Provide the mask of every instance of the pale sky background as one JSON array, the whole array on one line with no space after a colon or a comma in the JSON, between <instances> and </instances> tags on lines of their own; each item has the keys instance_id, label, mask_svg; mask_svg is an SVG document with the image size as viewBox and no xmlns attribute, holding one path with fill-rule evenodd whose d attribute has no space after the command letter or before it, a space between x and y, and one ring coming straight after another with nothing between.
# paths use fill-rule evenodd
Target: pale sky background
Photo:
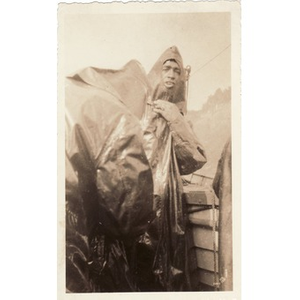
<instances>
[{"instance_id":1,"label":"pale sky background","mask_svg":"<svg viewBox=\"0 0 300 300\"><path fill-rule=\"evenodd\" d=\"M132 59L138 60L143 66L147 73L165 49L176 44L183 58L184 64L192 67L189 89L188 110L199 110L206 101L208 96L213 94L218 87L223 89L231 86L231 56L230 13L217 12L215 13L195 13L127 14L75 14L65 15L63 41L64 45L63 66L66 75L72 74L80 69L90 66L101 68L119 69Z\"/></svg>"}]
</instances>

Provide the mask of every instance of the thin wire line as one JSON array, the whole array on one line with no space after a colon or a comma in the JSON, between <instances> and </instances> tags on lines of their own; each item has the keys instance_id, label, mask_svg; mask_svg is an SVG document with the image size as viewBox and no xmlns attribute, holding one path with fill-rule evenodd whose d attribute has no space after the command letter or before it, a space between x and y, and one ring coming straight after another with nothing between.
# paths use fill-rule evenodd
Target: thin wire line
<instances>
[{"instance_id":1,"label":"thin wire line","mask_svg":"<svg viewBox=\"0 0 300 300\"><path fill-rule=\"evenodd\" d=\"M215 59L220 55L227 49L232 45L230 44L215 56L207 62L194 72L190 75L190 77L192 76L197 72L203 68Z\"/></svg>"}]
</instances>

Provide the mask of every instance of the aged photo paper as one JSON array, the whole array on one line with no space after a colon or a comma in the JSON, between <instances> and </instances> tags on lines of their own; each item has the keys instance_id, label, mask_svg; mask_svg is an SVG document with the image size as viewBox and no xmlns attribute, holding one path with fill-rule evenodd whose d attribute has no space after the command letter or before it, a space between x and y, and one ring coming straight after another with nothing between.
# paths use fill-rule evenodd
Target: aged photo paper
<instances>
[{"instance_id":1,"label":"aged photo paper","mask_svg":"<svg viewBox=\"0 0 300 300\"><path fill-rule=\"evenodd\" d=\"M58 11L58 299L151 299L155 297L170 299L241 300L241 190L241 155L240 42L240 1L184 2L72 3L59 3Z\"/></svg>"}]
</instances>

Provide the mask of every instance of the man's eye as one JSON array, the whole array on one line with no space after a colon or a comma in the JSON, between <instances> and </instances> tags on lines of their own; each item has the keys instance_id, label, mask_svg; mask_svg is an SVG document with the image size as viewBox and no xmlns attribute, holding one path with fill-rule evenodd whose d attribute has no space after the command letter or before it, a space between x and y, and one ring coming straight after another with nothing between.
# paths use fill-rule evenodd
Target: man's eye
<instances>
[{"instance_id":1,"label":"man's eye","mask_svg":"<svg viewBox=\"0 0 300 300\"><path fill-rule=\"evenodd\" d=\"M180 75L180 70L178 69L173 70L178 74Z\"/></svg>"}]
</instances>

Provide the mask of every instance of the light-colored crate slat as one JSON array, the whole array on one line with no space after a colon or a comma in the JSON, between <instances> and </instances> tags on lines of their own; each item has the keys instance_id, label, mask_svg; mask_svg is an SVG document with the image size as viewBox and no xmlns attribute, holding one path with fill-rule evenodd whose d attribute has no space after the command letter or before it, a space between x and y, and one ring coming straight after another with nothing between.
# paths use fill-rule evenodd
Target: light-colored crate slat
<instances>
[{"instance_id":1,"label":"light-colored crate slat","mask_svg":"<svg viewBox=\"0 0 300 300\"><path fill-rule=\"evenodd\" d=\"M201 225L213 227L214 221L215 218L215 225L217 228L218 224L219 212L216 208L215 211L215 217L214 219L213 212L215 210L211 209L205 209L207 210L202 210L193 212L188 214L188 216L190 223L197 225ZM197 206L191 206L191 209L196 210L197 208Z\"/></svg>"},{"instance_id":2,"label":"light-colored crate slat","mask_svg":"<svg viewBox=\"0 0 300 300\"><path fill-rule=\"evenodd\" d=\"M216 270L218 270L218 257L217 253L215 258L214 256L214 252L209 250L204 249L196 248L197 266L202 269L207 270L214 272L214 263L216 263Z\"/></svg>"},{"instance_id":3,"label":"light-colored crate slat","mask_svg":"<svg viewBox=\"0 0 300 300\"><path fill-rule=\"evenodd\" d=\"M213 272L197 268L191 275L191 277L193 286L198 286L202 284L208 285L213 287L216 280L217 281L218 279L218 274L214 275L216 274ZM216 279L215 277L216 275Z\"/></svg>"},{"instance_id":4,"label":"light-colored crate slat","mask_svg":"<svg viewBox=\"0 0 300 300\"><path fill-rule=\"evenodd\" d=\"M215 250L218 251L218 232L214 233L212 229L209 229L198 226L194 226L192 229L192 233L194 246L201 248L210 250L214 250L214 240L216 249Z\"/></svg>"}]
</instances>

